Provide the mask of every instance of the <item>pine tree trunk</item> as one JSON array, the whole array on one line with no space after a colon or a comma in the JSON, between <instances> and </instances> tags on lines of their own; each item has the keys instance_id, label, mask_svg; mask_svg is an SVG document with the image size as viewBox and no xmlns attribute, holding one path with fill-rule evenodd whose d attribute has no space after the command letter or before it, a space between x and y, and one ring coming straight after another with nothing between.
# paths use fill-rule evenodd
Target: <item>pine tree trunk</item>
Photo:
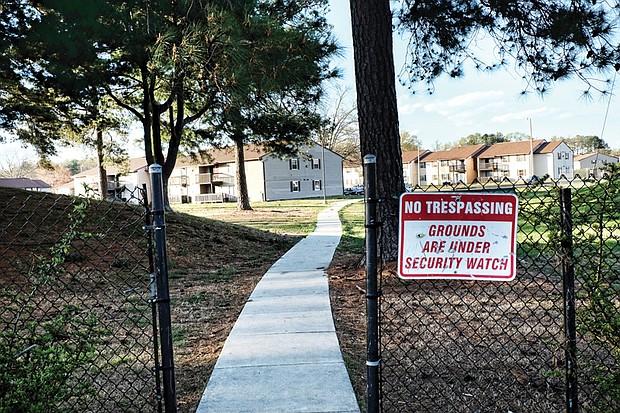
<instances>
[{"instance_id":1,"label":"pine tree trunk","mask_svg":"<svg viewBox=\"0 0 620 413\"><path fill-rule=\"evenodd\" d=\"M355 68L358 113L361 151L362 157L369 153L377 156L377 190L380 201L377 209L378 221L382 224L379 239L382 262L397 260L398 220L398 202L400 194L404 191L402 160L400 144L392 37L392 19L389 0L350 0Z\"/></svg>"},{"instance_id":2,"label":"pine tree trunk","mask_svg":"<svg viewBox=\"0 0 620 413\"><path fill-rule=\"evenodd\" d=\"M107 172L104 166L104 155L103 134L102 130L97 126L96 133L96 146L99 178L100 198L102 200L107 200L108 191Z\"/></svg>"},{"instance_id":3,"label":"pine tree trunk","mask_svg":"<svg viewBox=\"0 0 620 413\"><path fill-rule=\"evenodd\" d=\"M242 135L235 133L233 140L235 144L236 178L237 198L237 210L252 210L249 200L249 197L245 169L244 146L244 140Z\"/></svg>"}]
</instances>

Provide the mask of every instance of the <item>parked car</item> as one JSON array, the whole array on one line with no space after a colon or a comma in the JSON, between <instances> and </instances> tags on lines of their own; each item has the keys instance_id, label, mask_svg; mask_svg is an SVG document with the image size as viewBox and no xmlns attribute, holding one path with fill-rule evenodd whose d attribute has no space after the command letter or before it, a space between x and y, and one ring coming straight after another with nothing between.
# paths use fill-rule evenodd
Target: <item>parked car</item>
<instances>
[{"instance_id":1,"label":"parked car","mask_svg":"<svg viewBox=\"0 0 620 413\"><path fill-rule=\"evenodd\" d=\"M345 188L344 191L344 195L363 195L364 193L364 189L363 185L357 185L357 186L350 188Z\"/></svg>"}]
</instances>

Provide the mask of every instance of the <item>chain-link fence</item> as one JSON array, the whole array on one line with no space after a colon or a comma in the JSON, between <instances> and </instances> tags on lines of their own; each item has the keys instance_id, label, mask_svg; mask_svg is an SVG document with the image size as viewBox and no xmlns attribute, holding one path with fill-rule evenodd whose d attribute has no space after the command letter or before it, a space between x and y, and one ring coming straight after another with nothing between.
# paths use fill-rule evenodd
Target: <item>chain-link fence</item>
<instances>
[{"instance_id":1,"label":"chain-link fence","mask_svg":"<svg viewBox=\"0 0 620 413\"><path fill-rule=\"evenodd\" d=\"M620 412L620 183L616 170L601 180L545 180L534 183L510 182L434 187L414 191L496 192L517 194L519 201L516 277L513 281L497 282L450 280L401 280L393 267L379 267L380 407L384 412ZM572 320L575 327L576 352L571 353L571 331L566 331ZM570 188L565 205L560 202L561 188ZM575 276L574 295L570 283L572 270ZM570 319L571 304L574 310L574 319Z\"/></svg>"},{"instance_id":2,"label":"chain-link fence","mask_svg":"<svg viewBox=\"0 0 620 413\"><path fill-rule=\"evenodd\" d=\"M159 409L155 382L151 287L148 253L149 241L144 228L148 214L143 203L143 191L136 191L133 197L125 202L111 202L13 190L0 188L0 276L2 284L0 295L0 412L114 412L118 411L149 412Z\"/></svg>"}]
</instances>

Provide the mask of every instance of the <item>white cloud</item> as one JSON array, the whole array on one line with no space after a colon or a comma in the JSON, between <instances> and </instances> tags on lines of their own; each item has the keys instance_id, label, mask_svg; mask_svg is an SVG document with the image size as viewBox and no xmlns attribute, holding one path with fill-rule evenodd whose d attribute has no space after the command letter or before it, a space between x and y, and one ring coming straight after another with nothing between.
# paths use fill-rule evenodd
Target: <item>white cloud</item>
<instances>
[{"instance_id":1,"label":"white cloud","mask_svg":"<svg viewBox=\"0 0 620 413\"><path fill-rule=\"evenodd\" d=\"M410 100L405 98L403 102L399 101L398 104L398 111L400 115L410 115L415 113L424 106L420 103L410 103L406 101Z\"/></svg>"},{"instance_id":2,"label":"white cloud","mask_svg":"<svg viewBox=\"0 0 620 413\"><path fill-rule=\"evenodd\" d=\"M503 91L496 91L473 92L459 95L446 100L424 105L424 110L428 112L433 112L441 114L445 116L459 112L461 108L465 108L468 110L475 107L477 108L483 105L487 105L493 102L499 102L504 95Z\"/></svg>"},{"instance_id":3,"label":"white cloud","mask_svg":"<svg viewBox=\"0 0 620 413\"><path fill-rule=\"evenodd\" d=\"M502 123L511 121L516 120L524 120L529 118L533 118L534 116L539 117L542 115L548 116L557 111L544 107L539 108L533 109L516 112L511 112L505 113L491 117L490 120L493 123Z\"/></svg>"}]
</instances>

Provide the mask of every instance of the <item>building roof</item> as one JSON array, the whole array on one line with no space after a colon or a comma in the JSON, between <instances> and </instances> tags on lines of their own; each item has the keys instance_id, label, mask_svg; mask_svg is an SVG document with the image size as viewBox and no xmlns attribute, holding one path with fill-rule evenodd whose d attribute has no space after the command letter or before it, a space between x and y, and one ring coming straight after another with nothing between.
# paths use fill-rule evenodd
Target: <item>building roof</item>
<instances>
[{"instance_id":1,"label":"building roof","mask_svg":"<svg viewBox=\"0 0 620 413\"><path fill-rule=\"evenodd\" d=\"M557 140L556 141L546 142L541 145L534 153L539 154L552 153L561 143L562 145L563 141Z\"/></svg>"},{"instance_id":2,"label":"building roof","mask_svg":"<svg viewBox=\"0 0 620 413\"><path fill-rule=\"evenodd\" d=\"M618 161L619 158L617 156L603 153L599 152L593 152L591 153L578 155L574 156L574 161L580 161L584 159L586 159L590 157L600 155L614 158Z\"/></svg>"},{"instance_id":3,"label":"building roof","mask_svg":"<svg viewBox=\"0 0 620 413\"><path fill-rule=\"evenodd\" d=\"M483 150L487 147L485 144L480 144L478 145L473 145L457 147L453 148L449 150L445 151L432 152L422 158L424 162L436 161L445 160L463 160L472 157L476 156Z\"/></svg>"},{"instance_id":4,"label":"building roof","mask_svg":"<svg viewBox=\"0 0 620 413\"><path fill-rule=\"evenodd\" d=\"M41 180L37 179L23 178L0 178L0 187L11 188L23 189L38 188L51 188L51 186L45 182Z\"/></svg>"},{"instance_id":5,"label":"building roof","mask_svg":"<svg viewBox=\"0 0 620 413\"><path fill-rule=\"evenodd\" d=\"M147 167L148 165L145 157L140 157L138 158L132 158L128 159L128 167L129 168L125 169L125 165L113 165L106 167L106 171L107 175L122 175L126 172L132 173ZM90 169L86 170L75 175L72 177L77 177L94 176L98 175L98 166Z\"/></svg>"},{"instance_id":6,"label":"building roof","mask_svg":"<svg viewBox=\"0 0 620 413\"><path fill-rule=\"evenodd\" d=\"M418 160L418 156L421 160L425 155L432 153L428 150L420 150L422 149L418 150L406 151L402 153L402 158L403 164L407 164Z\"/></svg>"},{"instance_id":7,"label":"building roof","mask_svg":"<svg viewBox=\"0 0 620 413\"><path fill-rule=\"evenodd\" d=\"M343 168L362 168L362 161L360 160L350 160L346 159L344 160L343 161Z\"/></svg>"},{"instance_id":8,"label":"building roof","mask_svg":"<svg viewBox=\"0 0 620 413\"><path fill-rule=\"evenodd\" d=\"M482 158L491 158L499 156L516 155L522 155L529 154L533 148L535 154L540 145L546 142L544 139L530 141L508 142L497 143L487 148L484 152L478 156Z\"/></svg>"},{"instance_id":9,"label":"building roof","mask_svg":"<svg viewBox=\"0 0 620 413\"><path fill-rule=\"evenodd\" d=\"M211 149L201 152L198 156L198 162L194 161L191 157L187 157L183 162L187 165L193 165L197 163L205 165L212 165L235 162L235 146L225 147L226 148ZM246 162L251 161L257 161L268 155L274 153L258 145L244 145L244 158ZM326 148L324 149L341 157L342 156ZM317 142L312 145L316 145L320 146Z\"/></svg>"}]
</instances>

